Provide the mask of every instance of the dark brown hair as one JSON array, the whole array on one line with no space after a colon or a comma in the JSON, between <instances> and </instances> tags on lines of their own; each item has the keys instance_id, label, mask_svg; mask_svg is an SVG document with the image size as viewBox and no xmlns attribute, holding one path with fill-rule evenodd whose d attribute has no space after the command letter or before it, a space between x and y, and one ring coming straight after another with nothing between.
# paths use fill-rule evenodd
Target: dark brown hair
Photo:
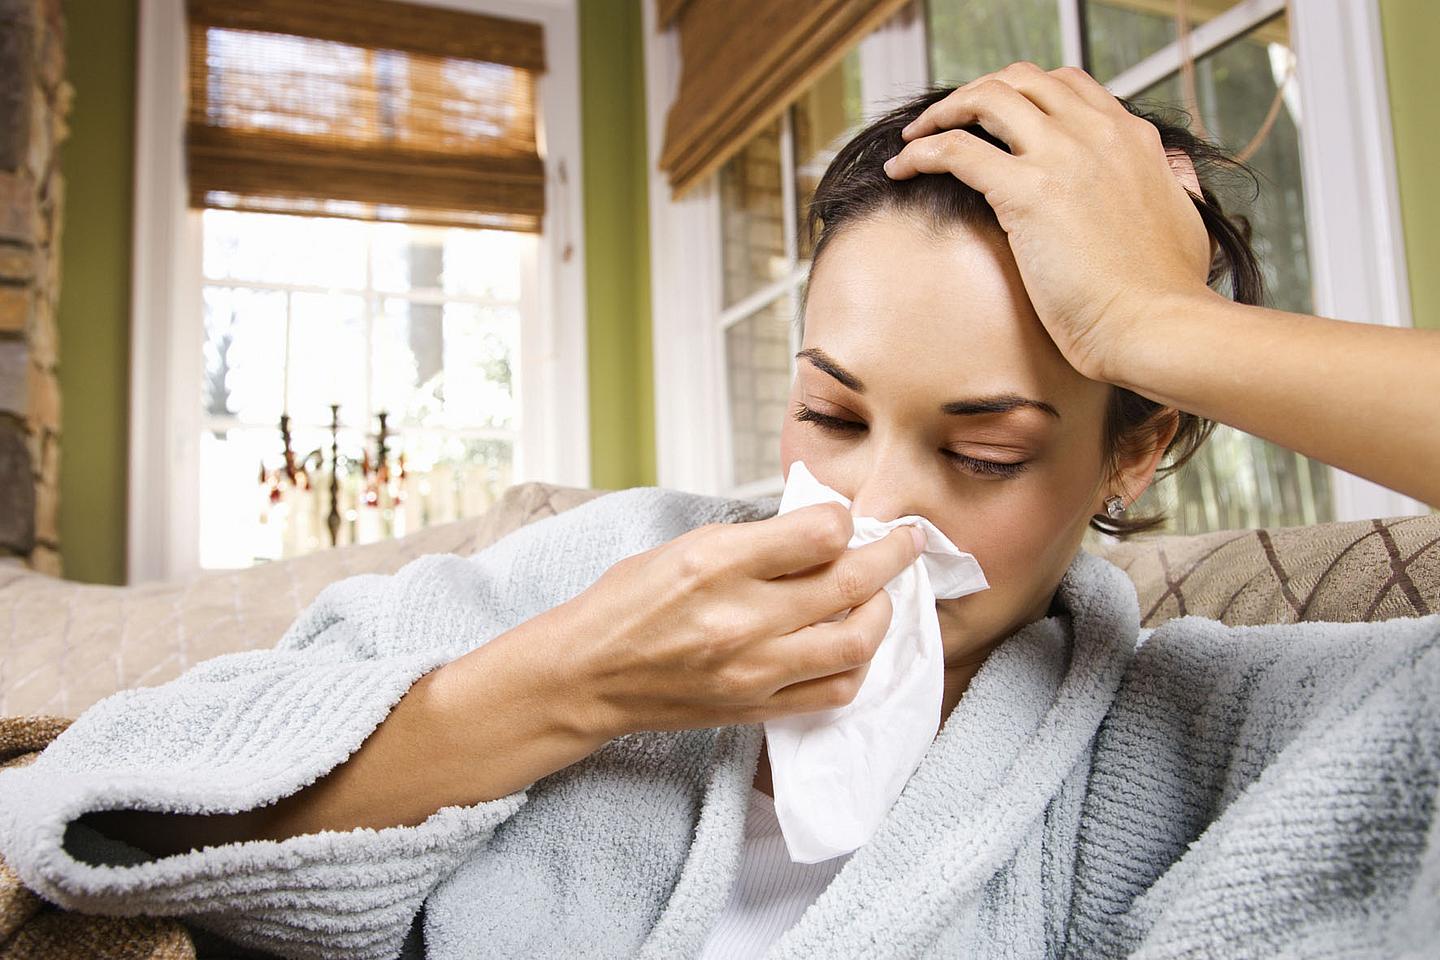
<instances>
[{"instance_id":1,"label":"dark brown hair","mask_svg":"<svg viewBox=\"0 0 1440 960\"><path fill-rule=\"evenodd\" d=\"M830 163L811 200L807 225L814 242L811 273L831 240L845 225L885 211L900 211L918 216L938 231L955 224L1001 228L983 195L950 174L921 174L905 180L891 180L882 165L905 145L900 130L954 88L936 87L900 105L872 122L845 144ZM1228 278L1229 296L1238 303L1259 304L1264 301L1264 285L1258 259L1251 246L1247 220L1226 214L1214 192L1226 178L1245 178L1259 191L1254 174L1218 146L1194 136L1183 122L1185 116L1172 108L1148 104L1144 108L1117 97L1129 112L1155 125L1167 152L1183 152L1192 160L1201 186L1200 195L1190 194L1213 242L1209 284L1217 287ZM1143 449L1170 425L1163 406L1127 389L1112 387L1104 431L1105 455L1113 474L1124 452ZM1214 422L1177 410L1178 425L1156 478L1172 473L1189 461L1214 429ZM1152 529L1166 522L1164 514L1114 519L1099 513L1091 518L1090 527L1120 537ZM976 125L964 129L1009 152L1005 144Z\"/></svg>"}]
</instances>

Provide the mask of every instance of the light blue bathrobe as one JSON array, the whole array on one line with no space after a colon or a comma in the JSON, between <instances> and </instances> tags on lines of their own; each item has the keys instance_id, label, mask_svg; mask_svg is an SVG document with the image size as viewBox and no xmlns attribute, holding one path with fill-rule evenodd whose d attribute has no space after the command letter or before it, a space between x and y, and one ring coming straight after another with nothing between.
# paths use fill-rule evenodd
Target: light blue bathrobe
<instances>
[{"instance_id":1,"label":"light blue bathrobe","mask_svg":"<svg viewBox=\"0 0 1440 960\"><path fill-rule=\"evenodd\" d=\"M1133 586L1114 565L1082 552L1061 582L1059 613L1023 628L986 661L880 829L767 956L774 958L995 957L1301 957L1440 956L1440 616L1366 624L1235 628L1187 617L1142 634ZM761 725L624 735L579 763L499 800L441 810L421 825L232 844L155 860L73 822L87 811L128 807L185 812L235 811L274 801L321 777L354 751L420 675L578 593L612 563L705 522L752 520L774 512L775 501L729 501L649 489L612 494L514 533L473 557L423 556L392 576L358 575L327 587L274 649L220 656L157 688L121 692L87 711L29 767L0 773L0 851L29 886L60 905L93 913L177 915L197 930L286 956L359 959L396 957L694 957L726 900L737 869L749 790L762 740Z\"/></svg>"}]
</instances>

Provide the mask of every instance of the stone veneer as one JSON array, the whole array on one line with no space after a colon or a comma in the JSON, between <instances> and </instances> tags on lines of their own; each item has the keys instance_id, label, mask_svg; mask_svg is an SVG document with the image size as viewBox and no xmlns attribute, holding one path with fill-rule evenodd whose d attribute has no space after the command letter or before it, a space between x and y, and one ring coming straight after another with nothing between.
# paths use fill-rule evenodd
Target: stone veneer
<instances>
[{"instance_id":1,"label":"stone veneer","mask_svg":"<svg viewBox=\"0 0 1440 960\"><path fill-rule=\"evenodd\" d=\"M64 23L60 0L0 0L0 557L20 557L38 571L61 574L57 518L61 412L57 372L58 351L56 317L60 277L60 235L63 189L57 148L68 132L65 121L74 91L64 78Z\"/></svg>"}]
</instances>

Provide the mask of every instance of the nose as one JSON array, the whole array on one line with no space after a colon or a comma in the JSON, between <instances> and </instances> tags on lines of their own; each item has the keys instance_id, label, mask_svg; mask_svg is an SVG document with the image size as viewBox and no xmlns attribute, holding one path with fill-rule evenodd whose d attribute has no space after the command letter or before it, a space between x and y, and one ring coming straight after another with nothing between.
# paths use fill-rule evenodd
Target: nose
<instances>
[{"instance_id":1,"label":"nose","mask_svg":"<svg viewBox=\"0 0 1440 960\"><path fill-rule=\"evenodd\" d=\"M860 476L854 478L851 509L852 516L868 516L884 522L908 515L925 515L923 487L927 481L924 470L917 457L895 445L874 445L872 457L860 459Z\"/></svg>"}]
</instances>

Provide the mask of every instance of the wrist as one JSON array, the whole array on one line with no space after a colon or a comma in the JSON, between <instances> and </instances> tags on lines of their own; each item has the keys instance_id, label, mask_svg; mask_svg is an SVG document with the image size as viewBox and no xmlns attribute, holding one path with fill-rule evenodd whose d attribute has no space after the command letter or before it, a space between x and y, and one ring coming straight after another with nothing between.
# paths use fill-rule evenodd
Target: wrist
<instances>
[{"instance_id":1,"label":"wrist","mask_svg":"<svg viewBox=\"0 0 1440 960\"><path fill-rule=\"evenodd\" d=\"M1173 384L1177 363L1183 369L1192 369L1209 350L1203 345L1204 338L1215 333L1215 308L1231 302L1206 285L1195 289L1180 290L1152 297L1115 318L1114 329L1119 331L1113 338L1097 379L1172 406L1174 400L1165 394L1167 385Z\"/></svg>"},{"instance_id":2,"label":"wrist","mask_svg":"<svg viewBox=\"0 0 1440 960\"><path fill-rule=\"evenodd\" d=\"M430 696L435 723L449 726L472 724L478 709L484 711L515 732L517 739L533 744L540 755L561 759L568 757L579 759L597 749L617 734L592 705L591 690L563 646L568 637L562 621L556 617L558 608L531 619L431 673L434 688Z\"/></svg>"}]
</instances>

